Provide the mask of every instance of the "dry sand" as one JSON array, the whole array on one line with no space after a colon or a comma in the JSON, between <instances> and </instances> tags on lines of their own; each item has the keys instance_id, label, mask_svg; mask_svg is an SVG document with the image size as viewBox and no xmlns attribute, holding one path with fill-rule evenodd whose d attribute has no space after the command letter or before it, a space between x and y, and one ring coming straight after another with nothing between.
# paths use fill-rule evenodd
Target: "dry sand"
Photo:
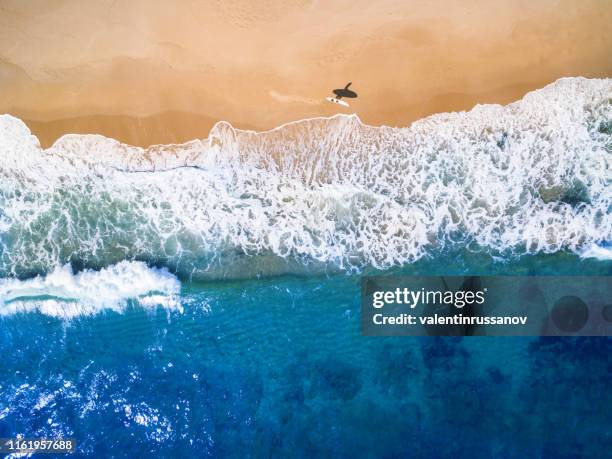
<instances>
[{"instance_id":1,"label":"dry sand","mask_svg":"<svg viewBox=\"0 0 612 459\"><path fill-rule=\"evenodd\" d=\"M216 120L227 120L239 128L267 129L294 119L354 111L367 123L406 126L416 119L435 112L470 109L475 103L507 103L562 76L612 77L612 2L608 0L432 0L428 1L368 0L222 0L216 1L96 0L0 0L0 113L10 113L24 119L45 146L67 132L100 133L137 145L177 142L205 136ZM359 96L348 110L322 101L331 89L342 85L351 80Z\"/></svg>"}]
</instances>

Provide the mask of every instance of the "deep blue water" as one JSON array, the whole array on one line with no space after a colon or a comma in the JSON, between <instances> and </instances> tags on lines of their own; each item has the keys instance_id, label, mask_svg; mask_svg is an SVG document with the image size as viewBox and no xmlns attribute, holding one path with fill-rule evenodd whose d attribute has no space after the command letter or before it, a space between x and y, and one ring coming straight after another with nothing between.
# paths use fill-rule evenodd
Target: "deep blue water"
<instances>
[{"instance_id":1,"label":"deep blue water","mask_svg":"<svg viewBox=\"0 0 612 459\"><path fill-rule=\"evenodd\" d=\"M76 437L79 457L470 457L563 458L608 456L612 445L611 338L386 338L361 336L359 324L359 276L341 276L282 277L236 282L182 283L183 312L129 307L124 313L108 312L64 321L33 312L0 318L0 437ZM500 264L484 261L425 262L394 272L427 274L471 272L529 274L611 274L610 262L583 261L560 254Z\"/></svg>"}]
</instances>

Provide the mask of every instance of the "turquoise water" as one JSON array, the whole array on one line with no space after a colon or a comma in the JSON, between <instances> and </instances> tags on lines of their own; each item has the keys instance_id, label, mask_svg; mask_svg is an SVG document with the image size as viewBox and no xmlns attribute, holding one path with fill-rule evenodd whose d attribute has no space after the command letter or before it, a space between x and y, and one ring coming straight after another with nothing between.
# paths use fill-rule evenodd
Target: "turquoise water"
<instances>
[{"instance_id":1,"label":"turquoise water","mask_svg":"<svg viewBox=\"0 0 612 459\"><path fill-rule=\"evenodd\" d=\"M612 339L604 338L382 338L359 335L359 276L282 277L236 282L192 283L184 280L181 288L182 312L161 307L146 309L133 302L121 313L107 311L66 321L31 312L0 318L0 438L23 434L28 437L76 437L79 456L112 457L174 456L247 457L602 457L612 442L609 413ZM610 274L612 264L559 255L524 258L513 263L482 262L470 270L505 273L523 273ZM430 259L398 272L425 274L442 265ZM466 260L454 267L444 266L445 273L465 273Z\"/></svg>"}]
</instances>

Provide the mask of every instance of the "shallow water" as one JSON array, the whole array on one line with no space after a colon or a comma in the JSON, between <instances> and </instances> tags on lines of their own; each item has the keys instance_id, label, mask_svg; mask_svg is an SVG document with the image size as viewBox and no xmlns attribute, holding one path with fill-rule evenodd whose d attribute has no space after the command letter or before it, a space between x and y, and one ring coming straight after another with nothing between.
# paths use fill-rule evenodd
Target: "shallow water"
<instances>
[{"instance_id":1,"label":"shallow water","mask_svg":"<svg viewBox=\"0 0 612 459\"><path fill-rule=\"evenodd\" d=\"M478 246L490 254L504 259L526 253L599 253L610 258L612 191L610 184L612 138L607 127L612 119L612 79L569 78L560 80L507 106L481 105L469 112L440 114L423 119L406 128L365 126L355 115L301 120L261 133L237 130L225 122L218 123L207 138L180 145L153 146L146 150L121 144L101 136L67 135L44 151L23 122L10 116L0 116L0 276L26 278L46 273L69 262L78 269L98 269L127 260L140 260L195 280L242 278L404 266L449 248Z\"/></svg>"}]
</instances>

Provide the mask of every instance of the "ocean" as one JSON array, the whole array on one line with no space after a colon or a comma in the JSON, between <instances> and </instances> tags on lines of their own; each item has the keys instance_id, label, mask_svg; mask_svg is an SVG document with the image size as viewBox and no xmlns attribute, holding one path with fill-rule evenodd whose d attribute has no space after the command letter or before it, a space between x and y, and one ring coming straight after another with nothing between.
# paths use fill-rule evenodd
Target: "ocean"
<instances>
[{"instance_id":1,"label":"ocean","mask_svg":"<svg viewBox=\"0 0 612 459\"><path fill-rule=\"evenodd\" d=\"M75 438L78 457L602 457L612 444L610 417L611 338L365 337L360 333L360 278L364 274L439 275L612 275L612 255L612 81L568 77L507 106L481 105L469 112L433 115L404 129L366 126L354 115L298 121L261 134L237 129L219 122L207 139L140 150L100 136L67 135L45 151L18 118L0 117L0 437Z\"/></svg>"}]
</instances>

